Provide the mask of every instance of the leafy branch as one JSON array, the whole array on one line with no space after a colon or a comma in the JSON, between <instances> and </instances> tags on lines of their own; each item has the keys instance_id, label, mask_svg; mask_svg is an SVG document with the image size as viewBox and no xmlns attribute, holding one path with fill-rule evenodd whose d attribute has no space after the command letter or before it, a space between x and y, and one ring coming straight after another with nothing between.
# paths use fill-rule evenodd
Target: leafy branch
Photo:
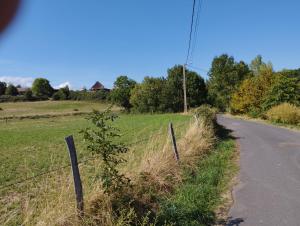
<instances>
[{"instance_id":1,"label":"leafy branch","mask_svg":"<svg viewBox=\"0 0 300 226\"><path fill-rule=\"evenodd\" d=\"M130 183L130 180L118 171L118 165L127 161L122 157L120 155L128 152L128 148L123 144L115 141L115 137L120 137L119 133L119 129L113 126L113 122L119 117L111 111L111 107L110 107L102 112L95 110L86 118L91 121L94 127L89 127L80 132L82 132L85 140L88 142L87 149L94 154L99 155L102 162L102 169L100 173L101 182L105 192L110 193L118 191L122 189Z\"/></svg>"}]
</instances>

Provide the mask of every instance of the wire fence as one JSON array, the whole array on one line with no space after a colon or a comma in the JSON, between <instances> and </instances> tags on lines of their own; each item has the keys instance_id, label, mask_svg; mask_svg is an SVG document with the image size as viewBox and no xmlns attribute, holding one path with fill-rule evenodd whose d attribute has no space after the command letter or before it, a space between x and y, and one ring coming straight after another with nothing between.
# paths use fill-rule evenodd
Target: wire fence
<instances>
[{"instance_id":1,"label":"wire fence","mask_svg":"<svg viewBox=\"0 0 300 226\"><path fill-rule=\"evenodd\" d=\"M0 191L2 191L15 186L29 182L46 175L52 174L56 172L64 170L71 167L71 165L70 163L60 167L46 171L43 172L27 178L19 180L0 186ZM134 142L130 143L125 143L125 146L130 147L132 147L139 144L144 143L151 140L155 136L159 136L165 134L166 134L167 131L163 131L165 132L155 133L151 135L146 138L140 139ZM90 156L78 162L78 165L81 165L86 163L92 160L94 160L98 158L98 156ZM179 127L187 124L187 122L182 122L184 123L176 124L176 127ZM129 130L126 132L129 133L129 131L133 132L134 131L135 132L134 128L133 130Z\"/></svg>"}]
</instances>

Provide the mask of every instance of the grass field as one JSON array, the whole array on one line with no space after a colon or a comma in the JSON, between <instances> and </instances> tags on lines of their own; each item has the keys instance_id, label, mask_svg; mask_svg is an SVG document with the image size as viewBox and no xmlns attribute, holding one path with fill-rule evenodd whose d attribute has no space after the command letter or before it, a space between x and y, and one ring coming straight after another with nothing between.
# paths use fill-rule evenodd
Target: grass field
<instances>
[{"instance_id":1,"label":"grass field","mask_svg":"<svg viewBox=\"0 0 300 226\"><path fill-rule=\"evenodd\" d=\"M64 138L69 135L73 134L77 148L79 161L85 159L90 155L86 150L82 135L79 132L90 125L83 115L77 116L64 116L34 119L13 119L6 121L0 121L0 181L1 187L65 165L69 163L68 154L65 143ZM127 167L128 172L133 170L145 149L147 142L151 142L151 139L162 140L161 146L167 138L168 123L172 121L174 125L176 136L179 138L186 128L191 117L178 114L136 115L121 114L119 119L117 119L116 124L122 135L120 140L130 146L130 161ZM24 201L23 193L35 200L37 194L41 194L37 190L41 185L37 185L43 180L37 179L32 182L19 184L0 190L0 225L19 225L24 219L22 218ZM55 114L59 115L73 111L74 108L87 112L94 108L99 110L104 109L107 105L94 103L82 102L50 102L21 103L14 103L0 104L4 111L0 111L0 116L23 115L50 114ZM58 176L53 173L53 177ZM71 171L67 170L68 175Z\"/></svg>"},{"instance_id":2,"label":"grass field","mask_svg":"<svg viewBox=\"0 0 300 226\"><path fill-rule=\"evenodd\" d=\"M76 113L83 113L90 112L94 109L102 109L108 106L104 103L95 102L73 101L38 101L36 102L28 102L6 103L0 103L0 118L11 117L17 117L49 115L60 115Z\"/></svg>"}]
</instances>

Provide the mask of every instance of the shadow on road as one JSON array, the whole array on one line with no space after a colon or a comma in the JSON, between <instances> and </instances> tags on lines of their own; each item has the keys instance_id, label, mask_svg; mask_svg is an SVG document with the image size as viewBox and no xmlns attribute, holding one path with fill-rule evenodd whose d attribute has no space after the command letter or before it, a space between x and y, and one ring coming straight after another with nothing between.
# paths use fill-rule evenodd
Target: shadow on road
<instances>
[{"instance_id":1,"label":"shadow on road","mask_svg":"<svg viewBox=\"0 0 300 226\"><path fill-rule=\"evenodd\" d=\"M233 135L233 130L228 129L224 127L224 126L217 123L215 126L216 134L217 138L221 139L222 140L233 139L237 140L235 139L244 139L244 137L238 137Z\"/></svg>"},{"instance_id":2,"label":"shadow on road","mask_svg":"<svg viewBox=\"0 0 300 226\"><path fill-rule=\"evenodd\" d=\"M221 125L217 123L215 126L216 134L217 138L221 139L219 140L235 139L239 139L238 137L234 137L232 134L233 131L229 129L228 129Z\"/></svg>"},{"instance_id":3,"label":"shadow on road","mask_svg":"<svg viewBox=\"0 0 300 226\"><path fill-rule=\"evenodd\" d=\"M242 218L236 218L232 219L229 219L228 224L227 222L226 226L239 226L243 221L244 223L244 219Z\"/></svg>"}]
</instances>

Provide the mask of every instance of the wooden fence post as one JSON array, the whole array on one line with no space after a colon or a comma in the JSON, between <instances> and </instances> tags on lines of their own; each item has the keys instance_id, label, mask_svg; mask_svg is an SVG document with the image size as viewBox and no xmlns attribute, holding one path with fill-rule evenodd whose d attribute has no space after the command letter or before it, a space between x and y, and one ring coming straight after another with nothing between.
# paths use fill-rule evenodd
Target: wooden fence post
<instances>
[{"instance_id":1,"label":"wooden fence post","mask_svg":"<svg viewBox=\"0 0 300 226\"><path fill-rule=\"evenodd\" d=\"M71 136L66 137L65 140L67 144L69 152L70 159L72 168L74 183L76 197L77 205L78 217L81 218L83 217L84 213L84 209L83 194L82 185L80 177L80 173L79 171L77 157L76 150L72 134Z\"/></svg>"},{"instance_id":2,"label":"wooden fence post","mask_svg":"<svg viewBox=\"0 0 300 226\"><path fill-rule=\"evenodd\" d=\"M171 137L172 145L174 153L175 158L178 163L179 161L179 156L177 148L176 139L174 133L174 131L172 123L169 123L169 132Z\"/></svg>"}]
</instances>

